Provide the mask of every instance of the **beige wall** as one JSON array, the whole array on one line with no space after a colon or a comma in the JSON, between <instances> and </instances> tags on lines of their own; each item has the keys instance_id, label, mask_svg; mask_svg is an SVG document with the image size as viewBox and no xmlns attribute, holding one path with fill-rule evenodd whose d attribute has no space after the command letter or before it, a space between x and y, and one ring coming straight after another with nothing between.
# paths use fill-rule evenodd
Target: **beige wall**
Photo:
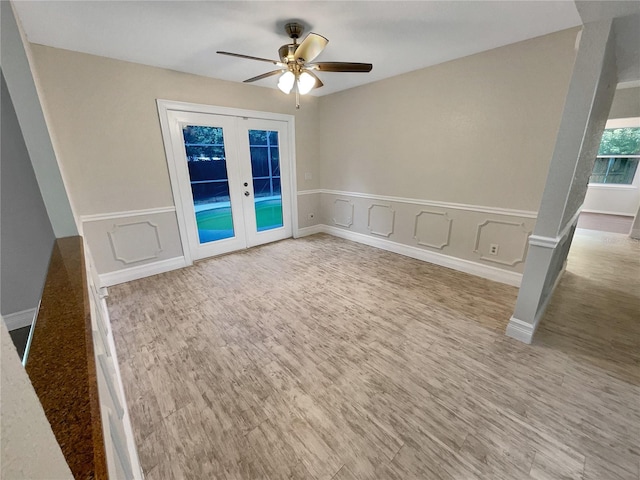
<instances>
[{"instance_id":1,"label":"beige wall","mask_svg":"<svg viewBox=\"0 0 640 480\"><path fill-rule=\"evenodd\" d=\"M610 113L608 118L613 119L623 118L640 117L640 87L635 87L633 88L625 88L616 90L616 91Z\"/></svg>"},{"instance_id":2,"label":"beige wall","mask_svg":"<svg viewBox=\"0 0 640 480\"><path fill-rule=\"evenodd\" d=\"M304 97L301 109L296 112L293 98L271 89L219 80L33 44L35 65L43 90L45 105L51 120L51 132L56 142L59 156L69 182L70 194L79 215L117 212L171 206L173 201L155 99L164 99L296 115L297 165L299 190L317 188L317 173L316 98ZM304 181L304 172L312 172L312 181Z\"/></svg>"},{"instance_id":3,"label":"beige wall","mask_svg":"<svg viewBox=\"0 0 640 480\"><path fill-rule=\"evenodd\" d=\"M320 98L320 124L321 182L322 188L489 206L530 210L538 210L575 56L574 46L578 29L571 29L471 56Z\"/></svg>"},{"instance_id":4,"label":"beige wall","mask_svg":"<svg viewBox=\"0 0 640 480\"><path fill-rule=\"evenodd\" d=\"M312 227L318 222L350 232L377 237L382 241L414 247L419 250L516 273L521 272L526 247L521 238L532 229L544 185L575 56L576 29L571 29L319 98L305 98L301 111L295 111L292 99L273 89L244 85L37 45L32 47L53 134L78 214L89 215L173 206L173 202L155 100L159 98L296 115L297 190L322 190L298 198L300 227ZM101 274L157 263L173 269L181 251L173 212L122 218L86 219L84 231ZM109 232L133 221L157 230L158 241L148 253L132 243L133 258L150 258L141 262L125 263L117 259ZM345 227L333 221L351 200L354 205L353 224ZM377 196L350 200L334 202L346 191ZM419 199L405 208L385 196ZM380 235L378 225L387 225L393 233ZM500 246L497 256L486 253L492 244ZM449 231L451 237L443 247L439 239ZM312 173L312 180L304 180L306 172Z\"/></svg>"}]
</instances>

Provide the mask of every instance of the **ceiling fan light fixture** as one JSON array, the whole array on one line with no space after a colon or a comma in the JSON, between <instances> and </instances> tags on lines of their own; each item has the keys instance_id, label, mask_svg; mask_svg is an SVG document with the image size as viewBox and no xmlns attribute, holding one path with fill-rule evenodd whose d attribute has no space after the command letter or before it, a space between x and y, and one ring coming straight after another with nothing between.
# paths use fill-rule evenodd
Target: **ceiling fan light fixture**
<instances>
[{"instance_id":1,"label":"ceiling fan light fixture","mask_svg":"<svg viewBox=\"0 0 640 480\"><path fill-rule=\"evenodd\" d=\"M300 75L298 79L298 90L301 95L304 95L310 92L314 87L316 83L316 79L311 75L307 72L303 71Z\"/></svg>"},{"instance_id":2,"label":"ceiling fan light fixture","mask_svg":"<svg viewBox=\"0 0 640 480\"><path fill-rule=\"evenodd\" d=\"M319 62L311 63L320 55L327 45L328 39L318 34L311 32L298 44L298 40L303 32L304 28L300 22L292 21L285 25L285 31L292 41L280 47L278 51L279 61L264 58L224 51L217 51L217 53L234 57L269 63L276 65L278 69L252 77L243 82L250 83L279 75L277 88L285 94L295 93L296 101L296 108L300 108L300 96L305 95L315 88L321 88L324 84L313 71L326 72L370 72L373 64L349 62Z\"/></svg>"},{"instance_id":3,"label":"ceiling fan light fixture","mask_svg":"<svg viewBox=\"0 0 640 480\"><path fill-rule=\"evenodd\" d=\"M279 78L278 87L283 93L288 94L290 93L294 85L295 81L295 76L292 71L287 71Z\"/></svg>"}]
</instances>

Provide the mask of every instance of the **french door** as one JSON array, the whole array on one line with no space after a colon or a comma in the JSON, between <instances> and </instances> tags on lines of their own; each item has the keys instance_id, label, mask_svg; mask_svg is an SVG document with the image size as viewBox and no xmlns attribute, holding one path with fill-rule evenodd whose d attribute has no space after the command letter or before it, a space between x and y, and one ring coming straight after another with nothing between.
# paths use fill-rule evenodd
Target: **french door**
<instances>
[{"instance_id":1,"label":"french door","mask_svg":"<svg viewBox=\"0 0 640 480\"><path fill-rule=\"evenodd\" d=\"M177 204L191 258L200 259L290 237L292 233L289 160L288 123L284 121L175 110L166 110L166 122L169 132L172 158L169 160L175 199L177 193L179 197Z\"/></svg>"}]
</instances>

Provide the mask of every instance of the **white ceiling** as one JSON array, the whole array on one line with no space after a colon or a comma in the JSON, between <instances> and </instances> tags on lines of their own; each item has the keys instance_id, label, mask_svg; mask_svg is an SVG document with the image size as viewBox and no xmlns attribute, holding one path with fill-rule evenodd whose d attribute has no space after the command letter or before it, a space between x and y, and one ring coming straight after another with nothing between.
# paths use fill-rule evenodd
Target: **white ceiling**
<instances>
[{"instance_id":1,"label":"white ceiling","mask_svg":"<svg viewBox=\"0 0 640 480\"><path fill-rule=\"evenodd\" d=\"M253 1L54 1L16 1L15 6L30 42L237 82L273 69L270 64L216 55L215 50L224 50L256 56L277 59L277 47L289 42L282 27L290 19L302 20L313 31L329 38L330 42L317 61L350 61L374 63L372 73L319 73L326 86L315 92L323 95L578 25L582 23L573 1ZM275 88L278 78L272 77L254 84Z\"/></svg>"}]
</instances>

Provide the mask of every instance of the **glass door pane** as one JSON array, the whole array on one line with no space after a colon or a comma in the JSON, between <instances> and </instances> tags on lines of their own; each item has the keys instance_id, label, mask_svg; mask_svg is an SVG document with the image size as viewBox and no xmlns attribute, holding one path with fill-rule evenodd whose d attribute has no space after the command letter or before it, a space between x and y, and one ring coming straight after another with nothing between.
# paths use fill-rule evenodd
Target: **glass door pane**
<instances>
[{"instance_id":1,"label":"glass door pane","mask_svg":"<svg viewBox=\"0 0 640 480\"><path fill-rule=\"evenodd\" d=\"M277 228L283 227L282 199L281 188L279 142L278 132L266 130L248 130L249 144L254 195L254 205L257 231L260 232Z\"/></svg>"},{"instance_id":2,"label":"glass door pane","mask_svg":"<svg viewBox=\"0 0 640 480\"><path fill-rule=\"evenodd\" d=\"M182 130L198 233L199 240L201 244L234 237L234 229L223 133L223 129L219 127L192 125L185 125Z\"/></svg>"}]
</instances>

